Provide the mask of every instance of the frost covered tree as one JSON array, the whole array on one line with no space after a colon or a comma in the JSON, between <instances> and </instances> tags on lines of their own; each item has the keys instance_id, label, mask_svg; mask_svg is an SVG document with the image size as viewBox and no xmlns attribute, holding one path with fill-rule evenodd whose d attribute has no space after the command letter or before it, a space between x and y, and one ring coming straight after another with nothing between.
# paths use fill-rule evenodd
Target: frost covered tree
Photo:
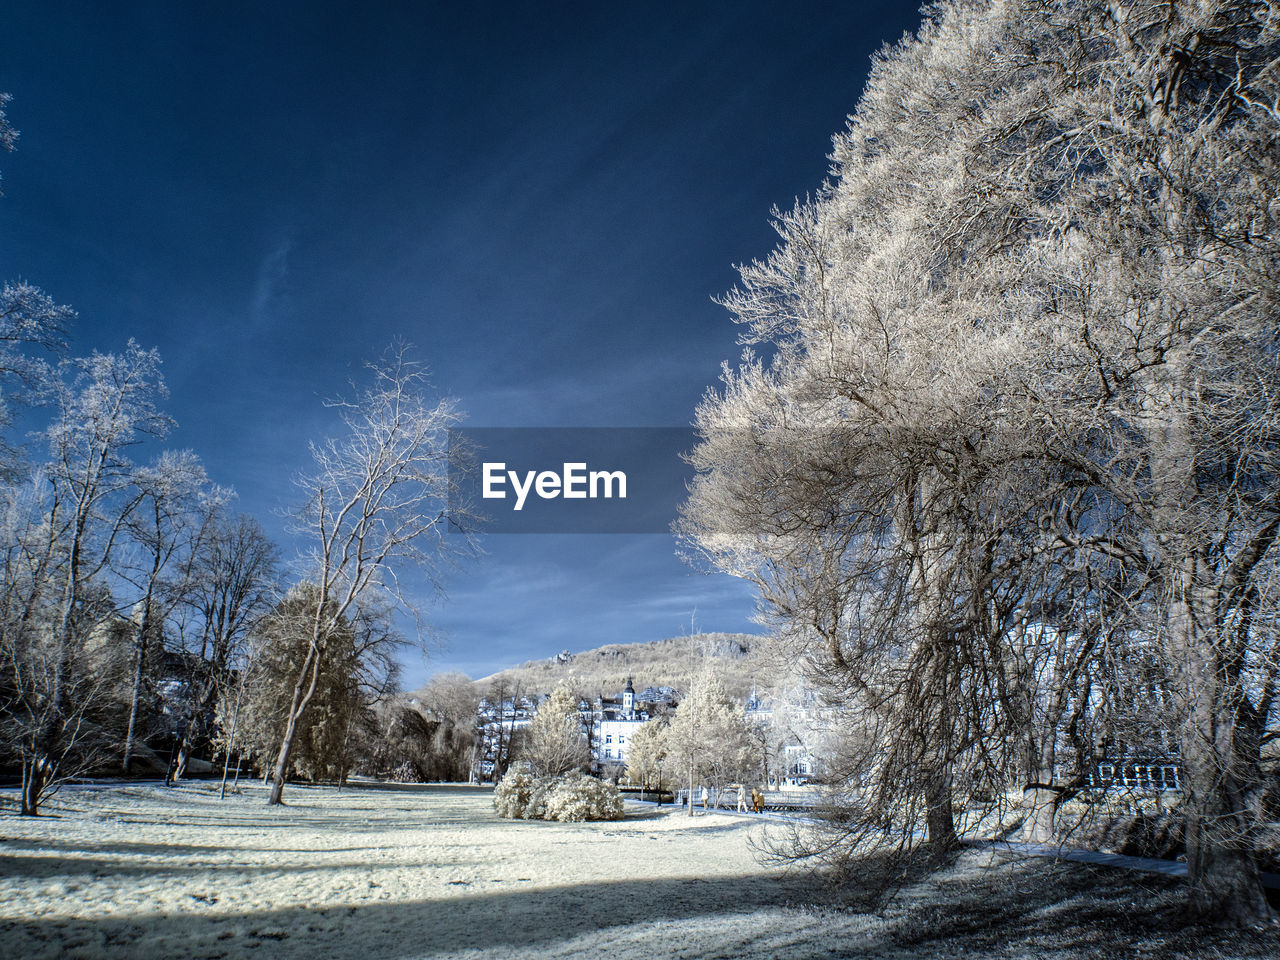
<instances>
[{"instance_id":1,"label":"frost covered tree","mask_svg":"<svg viewBox=\"0 0 1280 960\"><path fill-rule=\"evenodd\" d=\"M128 721L123 751L122 768L127 774L135 744L148 654L160 648L169 618L186 600L192 585L190 567L204 537L208 534L216 512L229 494L212 487L198 458L189 451L165 451L150 464L137 470L134 477L139 502L124 520L122 559L113 565L122 580L131 587L136 598L131 619L134 631L133 670Z\"/></svg>"},{"instance_id":2,"label":"frost covered tree","mask_svg":"<svg viewBox=\"0 0 1280 960\"><path fill-rule=\"evenodd\" d=\"M450 524L447 431L460 420L453 399L427 400L425 373L400 352L371 367L373 382L355 401L338 404L344 429L342 435L311 446L315 469L298 480L306 499L294 530L310 544L304 557L317 593L309 641L296 662L284 729L277 749L268 804L280 804L298 725L313 696L329 655L327 641L338 622L361 608L388 602L415 613L420 592L437 588L436 572L444 559L469 545L465 536L457 529L448 544L445 539ZM412 584L404 579L416 573Z\"/></svg>"},{"instance_id":3,"label":"frost covered tree","mask_svg":"<svg viewBox=\"0 0 1280 960\"><path fill-rule=\"evenodd\" d=\"M248 637L278 598L278 550L253 517L242 514L232 519L217 509L188 559L182 608L178 611L176 633L192 669L188 683L189 723L181 748L180 770L187 753L213 735L219 713L219 701L230 706L226 716L234 726L241 698L236 674L248 668ZM231 744L230 729L222 731L221 742Z\"/></svg>"},{"instance_id":4,"label":"frost covered tree","mask_svg":"<svg viewBox=\"0 0 1280 960\"><path fill-rule=\"evenodd\" d=\"M1277 180L1278 89L1274 66L1280 38L1272 4L1229 2L1166 6L1146 3L1077 13L1093 43L1067 42L1052 63L1084 63L1115 82L1100 84L1062 73L1053 79L1042 139L1020 151L1037 185L1053 202L1023 203L1028 238L1044 238L1040 250L1029 256L1042 308L1035 336L1068 348L1042 352L1057 362L1036 377L1024 408L1049 461L1064 466L1073 486L1097 498L1091 527L1062 530L1062 539L1082 557L1115 558L1146 580L1139 614L1154 614L1154 639L1172 675L1193 901L1201 912L1241 922L1270 918L1253 855L1260 827L1251 796L1261 791L1259 744L1269 723L1277 665L1269 581L1278 527L1275 432L1278 421L1274 321L1280 265L1273 197ZM1046 26L1061 38L1073 23L1051 14Z\"/></svg>"},{"instance_id":5,"label":"frost covered tree","mask_svg":"<svg viewBox=\"0 0 1280 960\"><path fill-rule=\"evenodd\" d=\"M7 444L3 434L11 424L13 403L28 400L39 400L44 397L54 376L47 357L61 355L65 347L66 327L75 314L68 306L58 304L37 287L25 282L5 282L0 291L0 480L22 481L19 452ZM16 147L18 133L8 121L4 109L12 98L9 94L0 92L0 149L11 153Z\"/></svg>"},{"instance_id":6,"label":"frost covered tree","mask_svg":"<svg viewBox=\"0 0 1280 960\"><path fill-rule=\"evenodd\" d=\"M480 697L474 681L460 672L434 675L425 687L412 696L401 695L385 700L377 706L377 728L359 731L363 737L356 747L358 772L410 782L466 782L473 772L478 744L477 718Z\"/></svg>"},{"instance_id":7,"label":"frost covered tree","mask_svg":"<svg viewBox=\"0 0 1280 960\"><path fill-rule=\"evenodd\" d=\"M750 775L755 766L752 737L741 708L726 692L721 682L710 669L703 669L693 680L688 693L663 731L663 744L672 768L686 778L690 793L689 814L693 814L692 794L700 780L718 793L731 782Z\"/></svg>"},{"instance_id":8,"label":"frost covered tree","mask_svg":"<svg viewBox=\"0 0 1280 960\"><path fill-rule=\"evenodd\" d=\"M554 778L590 767L591 756L579 711L578 698L569 686L563 685L558 686L540 706L527 727L520 748L520 756L527 761L534 776L538 778Z\"/></svg>"},{"instance_id":9,"label":"frost covered tree","mask_svg":"<svg viewBox=\"0 0 1280 960\"><path fill-rule=\"evenodd\" d=\"M665 729L668 722L667 718L653 718L643 724L632 734L627 748L626 771L629 781L640 785L646 789L653 787L659 790L665 789L664 765L667 760L667 748L665 736Z\"/></svg>"},{"instance_id":10,"label":"frost covered tree","mask_svg":"<svg viewBox=\"0 0 1280 960\"><path fill-rule=\"evenodd\" d=\"M110 761L118 744L119 714L116 692L128 672L123 652L126 640L119 633L110 596L97 584L82 585L71 639L59 633L60 577L67 561L65 551L51 540L46 487L38 483L0 487L0 755L22 768L21 813L36 817L45 799L64 781Z\"/></svg>"},{"instance_id":11,"label":"frost covered tree","mask_svg":"<svg viewBox=\"0 0 1280 960\"><path fill-rule=\"evenodd\" d=\"M22 282L4 284L0 291L0 479L19 480L22 470L20 452L3 440L3 433L12 424L12 404L30 400L39 401L47 395L54 373L46 357L59 355L65 347L65 330L75 313L69 307L57 304L39 288Z\"/></svg>"},{"instance_id":12,"label":"frost covered tree","mask_svg":"<svg viewBox=\"0 0 1280 960\"><path fill-rule=\"evenodd\" d=\"M0 93L0 149L11 152L15 147L19 134L17 130L13 128L6 115L5 108L12 99L12 95L8 93Z\"/></svg>"},{"instance_id":13,"label":"frost covered tree","mask_svg":"<svg viewBox=\"0 0 1280 960\"><path fill-rule=\"evenodd\" d=\"M495 781L505 775L515 757L519 753L524 730L516 726L514 714L526 700L525 689L521 682L499 675L490 683L483 696L479 731L481 756L491 765L490 771Z\"/></svg>"},{"instance_id":14,"label":"frost covered tree","mask_svg":"<svg viewBox=\"0 0 1280 960\"><path fill-rule=\"evenodd\" d=\"M424 775L433 780L466 781L472 773L479 742L478 715L480 696L475 683L462 673L447 673L433 677L419 693L416 708L426 721L429 738L426 748Z\"/></svg>"},{"instance_id":15,"label":"frost covered tree","mask_svg":"<svg viewBox=\"0 0 1280 960\"><path fill-rule=\"evenodd\" d=\"M1170 723L1185 772L1185 811L1192 903L1199 912L1243 923L1270 917L1255 866L1263 739L1272 727L1276 676L1271 577L1279 519L1275 497L1277 231L1277 19L1271 3L952 2L933 4L918 35L880 53L850 126L834 140L832 178L815 198L776 218L782 242L769 258L742 268L742 285L725 299L749 342L767 346L769 363L749 357L699 409L698 478L683 520L687 540L702 557L759 585L765 608L823 678L889 739L864 774L881 791L868 816L894 808L902 831L922 816L932 838L950 840L952 800L1020 769L1039 818L1083 771L1088 751L1054 756L1082 704L1095 721L1125 682L1112 667L1155 655L1170 678Z\"/></svg>"},{"instance_id":16,"label":"frost covered tree","mask_svg":"<svg viewBox=\"0 0 1280 960\"><path fill-rule=\"evenodd\" d=\"M82 689L82 678L93 675L89 651L110 639L114 610L108 583L123 527L140 500L134 466L125 454L131 446L166 432L170 422L156 405L165 394L158 355L131 342L122 354L99 354L63 362L66 378L55 383L55 422L45 431L52 457L28 485L28 493L9 502L19 511L5 532L13 536L4 549L27 573L6 581L6 589L21 591L8 599L1 654L13 683L6 705L7 738L23 765L23 813L35 814L46 790L73 765L87 730L84 711L100 698Z\"/></svg>"}]
</instances>

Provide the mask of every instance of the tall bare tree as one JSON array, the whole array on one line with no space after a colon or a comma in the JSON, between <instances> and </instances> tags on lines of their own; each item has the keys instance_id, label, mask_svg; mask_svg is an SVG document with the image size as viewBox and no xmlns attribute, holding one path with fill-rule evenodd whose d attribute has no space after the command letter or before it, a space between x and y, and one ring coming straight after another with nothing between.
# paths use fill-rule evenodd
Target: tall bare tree
<instances>
[{"instance_id":1,"label":"tall bare tree","mask_svg":"<svg viewBox=\"0 0 1280 960\"><path fill-rule=\"evenodd\" d=\"M165 451L151 464L136 470L135 478L140 500L124 523L126 558L113 566L136 596L132 618L135 629L129 717L124 743L122 769L128 773L135 743L148 654L160 646L170 615L184 602L192 585L190 577L191 563L227 493L210 486L203 467L193 453Z\"/></svg>"},{"instance_id":2,"label":"tall bare tree","mask_svg":"<svg viewBox=\"0 0 1280 960\"><path fill-rule=\"evenodd\" d=\"M178 611L178 633L193 670L188 678L190 719L180 749L179 769L183 768L187 754L213 734L220 699L232 705L228 717L233 723L241 700L236 672L252 669L247 662L249 634L278 598L278 550L256 520L244 513L232 519L218 509L190 558L185 576L188 587L183 597L184 608ZM223 693L234 686L228 697Z\"/></svg>"},{"instance_id":3,"label":"tall bare tree","mask_svg":"<svg viewBox=\"0 0 1280 960\"><path fill-rule=\"evenodd\" d=\"M930 833L947 831L941 809L971 781L1022 767L1032 805L1052 821L1051 797L1080 779L1089 751L1061 737L1081 719L1113 723L1127 684L1123 666L1149 662L1168 679L1170 736L1184 766L1186 832L1194 909L1241 924L1271 917L1255 867L1261 739L1274 720L1275 660L1269 582L1277 531L1275 318L1280 261L1272 202L1280 167L1276 11L1270 2L1132 3L944 0L929 8L920 34L879 55L850 126L835 139L832 180L811 200L776 218L783 241L768 259L742 268L743 285L725 299L750 342L768 345L770 364L749 359L700 410L699 478L684 519L690 543L715 565L755 580L769 612L893 746L871 769L908 771L924 797ZM1022 742L1022 761L992 745ZM1061 743L1075 770L1059 771Z\"/></svg>"},{"instance_id":4,"label":"tall bare tree","mask_svg":"<svg viewBox=\"0 0 1280 960\"><path fill-rule=\"evenodd\" d=\"M374 382L355 401L338 405L345 433L311 447L316 468L298 481L307 498L295 529L311 542L305 557L317 594L310 640L296 668L287 720L278 751L268 803L280 804L298 722L314 694L329 652L326 642L338 620L382 599L416 613L422 592L439 588L436 574L443 559L469 545L464 534L457 530L450 543L445 540L450 523L447 430L460 420L454 400L429 401L425 396L426 374L400 351L370 368Z\"/></svg>"}]
</instances>

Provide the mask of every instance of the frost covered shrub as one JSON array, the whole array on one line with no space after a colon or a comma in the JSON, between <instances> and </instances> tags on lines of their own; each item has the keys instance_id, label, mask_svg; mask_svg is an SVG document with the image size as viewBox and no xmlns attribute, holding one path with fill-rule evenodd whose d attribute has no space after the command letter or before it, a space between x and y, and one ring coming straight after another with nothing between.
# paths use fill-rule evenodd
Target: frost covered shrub
<instances>
[{"instance_id":1,"label":"frost covered shrub","mask_svg":"<svg viewBox=\"0 0 1280 960\"><path fill-rule=\"evenodd\" d=\"M494 788L494 808L499 816L514 819L541 819L563 821L612 820L621 818L623 811L621 794L616 786L577 774L551 779L538 779L526 770L512 770Z\"/></svg>"},{"instance_id":2,"label":"frost covered shrub","mask_svg":"<svg viewBox=\"0 0 1280 960\"><path fill-rule=\"evenodd\" d=\"M536 780L527 802L523 815L525 819L551 819L546 816L547 799L549 795L559 781L553 778L542 778Z\"/></svg>"},{"instance_id":3,"label":"frost covered shrub","mask_svg":"<svg viewBox=\"0 0 1280 960\"><path fill-rule=\"evenodd\" d=\"M584 776L568 776L557 780L552 783L546 797L544 819L563 821L611 820L620 819L623 813L622 798L617 786Z\"/></svg>"},{"instance_id":4,"label":"frost covered shrub","mask_svg":"<svg viewBox=\"0 0 1280 960\"><path fill-rule=\"evenodd\" d=\"M495 787L493 801L495 810L500 817L515 819L525 817L531 795L539 783L528 771L514 769L509 771Z\"/></svg>"}]
</instances>

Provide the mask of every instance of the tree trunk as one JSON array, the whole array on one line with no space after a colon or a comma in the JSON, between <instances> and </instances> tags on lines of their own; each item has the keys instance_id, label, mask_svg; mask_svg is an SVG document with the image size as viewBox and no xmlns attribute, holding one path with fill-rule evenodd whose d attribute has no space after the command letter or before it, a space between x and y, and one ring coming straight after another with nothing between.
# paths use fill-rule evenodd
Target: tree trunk
<instances>
[{"instance_id":1,"label":"tree trunk","mask_svg":"<svg viewBox=\"0 0 1280 960\"><path fill-rule=\"evenodd\" d=\"M283 740L275 764L267 805L278 805L282 803L282 795L294 738L297 731L299 718L307 705L317 686L320 663L319 653L314 644L309 649L295 687ZM307 681L308 672L310 676L309 685Z\"/></svg>"},{"instance_id":2,"label":"tree trunk","mask_svg":"<svg viewBox=\"0 0 1280 960\"><path fill-rule=\"evenodd\" d=\"M1146 434L1152 451L1153 521L1164 556L1162 566L1170 591L1166 620L1166 656L1175 671L1180 722L1180 751L1183 764L1185 831L1191 912L1226 927L1270 922L1275 917L1266 899L1254 859L1257 841L1256 828L1248 813L1246 737L1236 726L1242 692L1229 638L1225 633L1217 578L1204 534L1189 528L1187 517L1197 505L1194 429L1189 414L1199 379L1185 346L1167 352L1163 370L1154 374L1144 406Z\"/></svg>"},{"instance_id":3,"label":"tree trunk","mask_svg":"<svg viewBox=\"0 0 1280 960\"><path fill-rule=\"evenodd\" d=\"M1027 841L1040 843L1052 841L1056 834L1056 818L1059 801L1059 792L1038 782L1024 787L1023 796L1027 814L1022 831L1023 836Z\"/></svg>"},{"instance_id":4,"label":"tree trunk","mask_svg":"<svg viewBox=\"0 0 1280 960\"><path fill-rule=\"evenodd\" d=\"M224 769L221 781L220 794L220 799L225 799L226 784L231 753L234 747L240 709L240 698L238 694L227 743L226 754L224 762ZM239 756L237 762L237 777L239 768Z\"/></svg>"},{"instance_id":5,"label":"tree trunk","mask_svg":"<svg viewBox=\"0 0 1280 960\"><path fill-rule=\"evenodd\" d=\"M187 760L191 759L191 744L188 733L183 733L183 736L178 745L178 762L174 764L173 773L174 780L182 780L182 778L187 776Z\"/></svg>"},{"instance_id":6,"label":"tree trunk","mask_svg":"<svg viewBox=\"0 0 1280 960\"><path fill-rule=\"evenodd\" d=\"M39 803L41 798L43 786L43 761L36 760L28 762L23 765L23 777L21 803L21 815L34 817L39 815Z\"/></svg>"},{"instance_id":7,"label":"tree trunk","mask_svg":"<svg viewBox=\"0 0 1280 960\"><path fill-rule=\"evenodd\" d=\"M158 553L154 561L138 633L131 696L131 703L122 763L122 770L126 775L129 771L135 743L137 717L140 701L144 670L147 642L151 628L152 612L152 599L151 588L157 578L160 567L160 557Z\"/></svg>"},{"instance_id":8,"label":"tree trunk","mask_svg":"<svg viewBox=\"0 0 1280 960\"><path fill-rule=\"evenodd\" d=\"M272 805L282 805L282 796L286 771L297 726L297 715L291 710L283 740L271 777L271 784L267 804Z\"/></svg>"},{"instance_id":9,"label":"tree trunk","mask_svg":"<svg viewBox=\"0 0 1280 960\"><path fill-rule=\"evenodd\" d=\"M137 719L144 666L145 648L145 628L142 628L138 639L133 673L131 702L122 762L122 772L127 775L130 771L132 757L135 741Z\"/></svg>"},{"instance_id":10,"label":"tree trunk","mask_svg":"<svg viewBox=\"0 0 1280 960\"><path fill-rule=\"evenodd\" d=\"M1185 833L1191 908L1196 914L1221 925L1237 927L1270 922L1275 916L1267 901L1254 856L1256 829L1249 815L1246 784L1242 782L1234 710L1212 638L1205 637L1193 602L1201 593L1193 587L1188 590L1191 599L1176 600L1170 616L1171 636L1190 655L1181 659L1180 689L1187 702L1181 747L1186 816Z\"/></svg>"},{"instance_id":11,"label":"tree trunk","mask_svg":"<svg viewBox=\"0 0 1280 960\"><path fill-rule=\"evenodd\" d=\"M220 784L220 788L219 799L225 799L230 760L230 749L228 749L224 759L224 768Z\"/></svg>"},{"instance_id":12,"label":"tree trunk","mask_svg":"<svg viewBox=\"0 0 1280 960\"><path fill-rule=\"evenodd\" d=\"M1023 789L1023 804L1026 814L1021 831L1024 840L1039 843L1050 842L1055 838L1057 829L1057 813L1062 800L1062 791L1054 788L1055 769L1053 740L1056 734L1057 725L1059 693L1054 691L1040 737L1028 734L1027 755L1024 767L1028 780Z\"/></svg>"},{"instance_id":13,"label":"tree trunk","mask_svg":"<svg viewBox=\"0 0 1280 960\"><path fill-rule=\"evenodd\" d=\"M934 851L940 853L959 848L959 841L954 823L950 771L946 769L928 778L925 789L927 829L927 843Z\"/></svg>"}]
</instances>

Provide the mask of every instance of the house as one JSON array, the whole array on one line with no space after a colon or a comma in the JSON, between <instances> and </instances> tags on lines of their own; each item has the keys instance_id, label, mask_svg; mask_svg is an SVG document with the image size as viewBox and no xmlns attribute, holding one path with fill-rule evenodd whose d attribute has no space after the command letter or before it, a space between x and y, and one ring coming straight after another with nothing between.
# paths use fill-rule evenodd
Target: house
<instances>
[{"instance_id":1,"label":"house","mask_svg":"<svg viewBox=\"0 0 1280 960\"><path fill-rule=\"evenodd\" d=\"M590 744L594 767L601 773L625 766L627 747L636 730L651 717L648 711L641 708L630 676L625 688L616 698L600 697L591 705L591 716L584 719L590 735Z\"/></svg>"}]
</instances>

